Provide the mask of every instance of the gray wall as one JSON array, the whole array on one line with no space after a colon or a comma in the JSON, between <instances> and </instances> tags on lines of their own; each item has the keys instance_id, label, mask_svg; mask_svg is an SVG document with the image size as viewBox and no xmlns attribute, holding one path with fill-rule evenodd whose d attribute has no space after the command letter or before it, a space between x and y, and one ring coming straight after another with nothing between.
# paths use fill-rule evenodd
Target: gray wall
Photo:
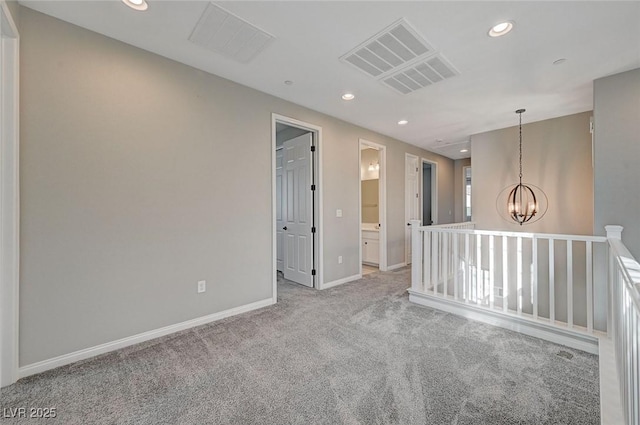
<instances>
[{"instance_id":1,"label":"gray wall","mask_svg":"<svg viewBox=\"0 0 640 425\"><path fill-rule=\"evenodd\" d=\"M404 156L406 152L438 162L440 221L444 223L453 207L453 161L390 138L239 85L21 7L21 229L20 362L22 366L66 353L272 297L272 284L271 113L277 113L323 127L323 178L320 185L324 198L324 282L357 275L359 268L359 137L387 146L388 264L404 262ZM196 281L207 279L207 293L196 295ZM344 210L342 219L334 216L337 208ZM344 256L344 264L337 264L337 255Z\"/></svg>"},{"instance_id":2,"label":"gray wall","mask_svg":"<svg viewBox=\"0 0 640 425\"><path fill-rule=\"evenodd\" d=\"M535 223L522 226L504 219L499 215L496 205L496 198L505 187L518 183L518 126L472 136L472 217L480 229L572 234L593 234L593 178L590 124L591 111L577 114L523 125L523 181L540 187L548 198L548 211L542 219ZM518 117L514 112L513 117L516 124ZM526 112L522 120L526 124Z\"/></svg>"},{"instance_id":3,"label":"gray wall","mask_svg":"<svg viewBox=\"0 0 640 425\"><path fill-rule=\"evenodd\" d=\"M624 226L623 241L635 258L640 259L640 190L638 186L640 175L640 69L630 71L594 81L594 113L595 135L594 151L595 167L594 175L595 183L595 212L594 233L604 235L604 225L615 224Z\"/></svg>"},{"instance_id":4,"label":"gray wall","mask_svg":"<svg viewBox=\"0 0 640 425\"><path fill-rule=\"evenodd\" d=\"M287 126L285 129L280 131L276 133L276 147L282 146L285 141L295 138L304 134L308 133L310 131L294 127Z\"/></svg>"},{"instance_id":5,"label":"gray wall","mask_svg":"<svg viewBox=\"0 0 640 425\"><path fill-rule=\"evenodd\" d=\"M20 6L17 0L7 0L6 2L15 24L19 27L19 14Z\"/></svg>"}]
</instances>

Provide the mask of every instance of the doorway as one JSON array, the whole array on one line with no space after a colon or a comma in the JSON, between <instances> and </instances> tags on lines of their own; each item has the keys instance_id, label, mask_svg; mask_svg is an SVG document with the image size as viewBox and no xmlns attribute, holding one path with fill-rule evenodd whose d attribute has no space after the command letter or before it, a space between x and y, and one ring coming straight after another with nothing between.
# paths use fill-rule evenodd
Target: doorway
<instances>
[{"instance_id":1,"label":"doorway","mask_svg":"<svg viewBox=\"0 0 640 425\"><path fill-rule=\"evenodd\" d=\"M273 113L272 117L273 181L273 271L273 298L277 302L277 290L278 272L286 280L306 286L317 288L321 288L321 213L321 197L318 183L320 174L319 148L322 128Z\"/></svg>"},{"instance_id":2,"label":"doorway","mask_svg":"<svg viewBox=\"0 0 640 425\"><path fill-rule=\"evenodd\" d=\"M472 171L471 166L464 166L463 169L463 205L463 222L470 222L472 217L472 212L471 207L472 203L471 196L472 191L471 186L471 175Z\"/></svg>"},{"instance_id":3,"label":"doorway","mask_svg":"<svg viewBox=\"0 0 640 425\"><path fill-rule=\"evenodd\" d=\"M411 235L410 220L420 220L423 226L427 225L438 224L437 188L438 184L437 171L437 163L411 154L405 153L405 220L406 224L405 231L405 259L407 265L411 263Z\"/></svg>"},{"instance_id":4,"label":"doorway","mask_svg":"<svg viewBox=\"0 0 640 425\"><path fill-rule=\"evenodd\" d=\"M419 175L420 177L419 157L411 154L405 153L405 220L406 224L405 229L405 262L407 265L411 264L411 220L421 220L420 189Z\"/></svg>"},{"instance_id":5,"label":"doorway","mask_svg":"<svg viewBox=\"0 0 640 425\"><path fill-rule=\"evenodd\" d=\"M360 138L359 145L359 166L360 186L359 195L360 217L360 274L364 275L380 270L387 271L387 259L386 204L386 147Z\"/></svg>"},{"instance_id":6,"label":"doorway","mask_svg":"<svg viewBox=\"0 0 640 425\"><path fill-rule=\"evenodd\" d=\"M438 224L437 191L437 163L426 159L422 157L422 181L421 179L422 197L421 207L422 213L422 222L423 226Z\"/></svg>"}]
</instances>

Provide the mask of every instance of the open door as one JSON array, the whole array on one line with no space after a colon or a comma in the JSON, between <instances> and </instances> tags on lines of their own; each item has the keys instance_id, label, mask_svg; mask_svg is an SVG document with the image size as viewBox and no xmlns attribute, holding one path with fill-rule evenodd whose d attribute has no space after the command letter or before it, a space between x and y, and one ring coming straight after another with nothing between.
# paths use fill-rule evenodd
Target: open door
<instances>
[{"instance_id":1,"label":"open door","mask_svg":"<svg viewBox=\"0 0 640 425\"><path fill-rule=\"evenodd\" d=\"M283 204L282 218L284 224L281 229L284 241L283 266L283 273L285 279L307 286L313 287L313 240L312 236L313 216L312 167L312 147L313 137L312 133L307 133L283 143L282 156L282 186Z\"/></svg>"},{"instance_id":2,"label":"open door","mask_svg":"<svg viewBox=\"0 0 640 425\"><path fill-rule=\"evenodd\" d=\"M284 236L285 218L284 214L286 210L285 206L284 189L284 172L283 149L279 148L276 152L276 178L275 182L276 186L276 236L277 240L276 247L276 258L277 270L284 272Z\"/></svg>"}]
</instances>

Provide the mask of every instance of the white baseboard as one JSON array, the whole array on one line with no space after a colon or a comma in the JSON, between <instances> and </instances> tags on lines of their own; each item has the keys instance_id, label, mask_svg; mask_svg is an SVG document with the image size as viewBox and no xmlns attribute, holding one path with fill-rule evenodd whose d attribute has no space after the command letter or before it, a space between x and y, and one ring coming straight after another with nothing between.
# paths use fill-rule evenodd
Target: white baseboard
<instances>
[{"instance_id":1,"label":"white baseboard","mask_svg":"<svg viewBox=\"0 0 640 425\"><path fill-rule=\"evenodd\" d=\"M340 279L330 282L322 284L320 288L318 289L322 290L337 286L346 283L357 280L362 278L362 274L357 274L352 276Z\"/></svg>"},{"instance_id":2,"label":"white baseboard","mask_svg":"<svg viewBox=\"0 0 640 425\"><path fill-rule=\"evenodd\" d=\"M615 350L613 341L607 337L602 337L599 341L599 373L600 391L601 425L625 425L623 414L617 368Z\"/></svg>"},{"instance_id":3,"label":"white baseboard","mask_svg":"<svg viewBox=\"0 0 640 425\"><path fill-rule=\"evenodd\" d=\"M407 265L406 262L402 262L404 263L400 263L390 266L387 267L387 271L390 271L404 267Z\"/></svg>"},{"instance_id":4,"label":"white baseboard","mask_svg":"<svg viewBox=\"0 0 640 425\"><path fill-rule=\"evenodd\" d=\"M18 369L18 379L29 376L72 363L143 342L184 330L216 321L243 313L262 308L276 303L272 298L262 300L198 318L167 326L110 342L102 344L34 363L29 365L23 366Z\"/></svg>"},{"instance_id":5,"label":"white baseboard","mask_svg":"<svg viewBox=\"0 0 640 425\"><path fill-rule=\"evenodd\" d=\"M514 331L580 350L593 354L598 354L598 337L581 333L577 331L566 330L512 315L506 315L481 308L468 304L463 305L456 301L431 296L408 288L410 302L444 311L474 320Z\"/></svg>"}]
</instances>

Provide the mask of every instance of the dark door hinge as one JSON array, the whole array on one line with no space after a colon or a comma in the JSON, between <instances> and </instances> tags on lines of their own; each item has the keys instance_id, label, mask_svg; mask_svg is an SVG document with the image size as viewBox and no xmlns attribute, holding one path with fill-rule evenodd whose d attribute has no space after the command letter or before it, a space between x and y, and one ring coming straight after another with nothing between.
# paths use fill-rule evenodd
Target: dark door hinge
<instances>
[{"instance_id":1,"label":"dark door hinge","mask_svg":"<svg viewBox=\"0 0 640 425\"><path fill-rule=\"evenodd\" d=\"M316 233L316 227L312 227L311 229L311 233Z\"/></svg>"},{"instance_id":2,"label":"dark door hinge","mask_svg":"<svg viewBox=\"0 0 640 425\"><path fill-rule=\"evenodd\" d=\"M315 152L316 150L316 148L313 144L311 147L311 152Z\"/></svg>"},{"instance_id":3,"label":"dark door hinge","mask_svg":"<svg viewBox=\"0 0 640 425\"><path fill-rule=\"evenodd\" d=\"M311 272L312 276L315 276L316 274L316 270L314 269L313 268Z\"/></svg>"},{"instance_id":4,"label":"dark door hinge","mask_svg":"<svg viewBox=\"0 0 640 425\"><path fill-rule=\"evenodd\" d=\"M316 185L314 184L311 185L311 190L314 191L316 190Z\"/></svg>"}]
</instances>

